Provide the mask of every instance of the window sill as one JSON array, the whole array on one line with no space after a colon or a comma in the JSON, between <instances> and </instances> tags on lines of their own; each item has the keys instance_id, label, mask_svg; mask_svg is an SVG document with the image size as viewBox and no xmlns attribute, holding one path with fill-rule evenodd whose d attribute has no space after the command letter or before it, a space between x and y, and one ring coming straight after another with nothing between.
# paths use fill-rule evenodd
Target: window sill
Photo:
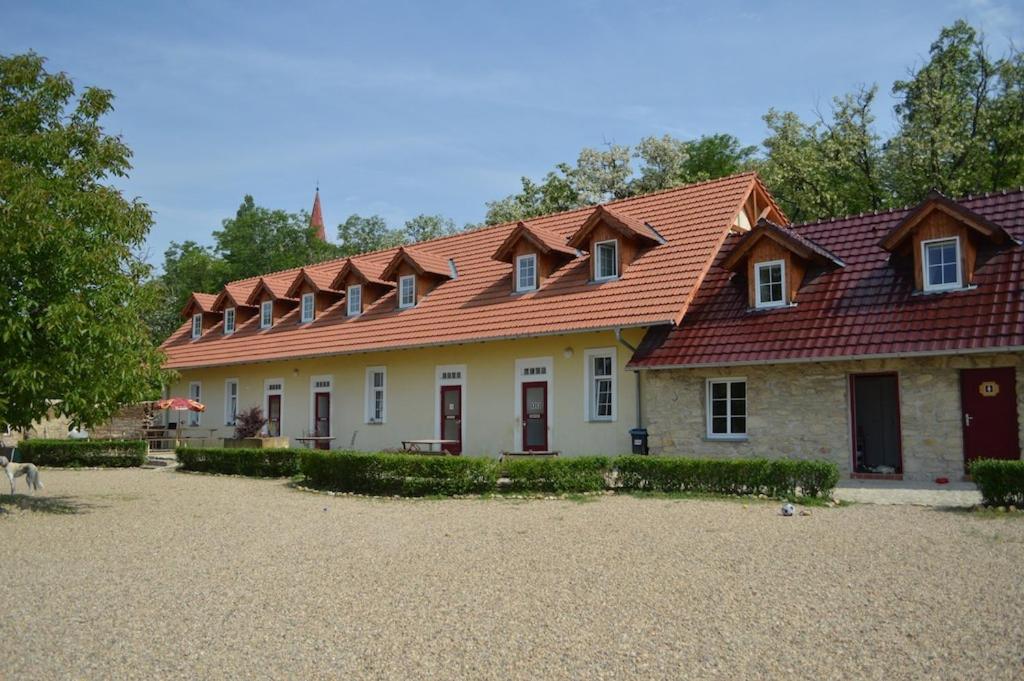
<instances>
[{"instance_id":1,"label":"window sill","mask_svg":"<svg viewBox=\"0 0 1024 681\"><path fill-rule=\"evenodd\" d=\"M376 421L378 420L371 420L363 422L365 425L378 426L384 425L386 422L382 420Z\"/></svg>"},{"instance_id":2,"label":"window sill","mask_svg":"<svg viewBox=\"0 0 1024 681\"><path fill-rule=\"evenodd\" d=\"M783 304L748 307L746 311L758 313L789 309L796 307L798 303L792 302Z\"/></svg>"},{"instance_id":3,"label":"window sill","mask_svg":"<svg viewBox=\"0 0 1024 681\"><path fill-rule=\"evenodd\" d=\"M613 418L592 418L588 417L586 420L587 423L615 423L617 419Z\"/></svg>"},{"instance_id":4,"label":"window sill","mask_svg":"<svg viewBox=\"0 0 1024 681\"><path fill-rule=\"evenodd\" d=\"M942 288L926 289L918 291L913 291L912 296L924 296L967 291L978 288L976 284L971 284L971 285L946 288Z\"/></svg>"},{"instance_id":5,"label":"window sill","mask_svg":"<svg viewBox=\"0 0 1024 681\"><path fill-rule=\"evenodd\" d=\"M749 436L745 435L705 435L701 440L708 442L744 442L749 441Z\"/></svg>"}]
</instances>

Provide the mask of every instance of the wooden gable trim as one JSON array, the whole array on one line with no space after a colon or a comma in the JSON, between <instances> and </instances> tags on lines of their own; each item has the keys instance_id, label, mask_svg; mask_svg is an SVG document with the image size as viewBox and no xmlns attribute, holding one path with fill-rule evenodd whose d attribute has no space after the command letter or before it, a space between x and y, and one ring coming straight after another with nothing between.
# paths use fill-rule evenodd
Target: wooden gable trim
<instances>
[{"instance_id":1,"label":"wooden gable trim","mask_svg":"<svg viewBox=\"0 0 1024 681\"><path fill-rule=\"evenodd\" d=\"M816 251L785 233L781 227L763 218L757 225L743 236L722 263L723 268L733 270L737 268L761 240L767 238L803 260L842 268L845 264L836 256L827 256Z\"/></svg>"},{"instance_id":2,"label":"wooden gable trim","mask_svg":"<svg viewBox=\"0 0 1024 681\"><path fill-rule=\"evenodd\" d=\"M521 220L510 233L491 257L499 262L513 263L518 246L524 240L530 243L540 255L549 255L565 259L572 259L578 256L576 249L565 246L557 246L549 242L559 238L556 234L549 234L547 239L543 238L535 227L529 226Z\"/></svg>"},{"instance_id":3,"label":"wooden gable trim","mask_svg":"<svg viewBox=\"0 0 1024 681\"><path fill-rule=\"evenodd\" d=\"M226 287L218 295L212 307L212 311L217 312L223 312L225 308L234 307L238 311L255 309L256 306L248 304L247 302L238 302Z\"/></svg>"},{"instance_id":4,"label":"wooden gable trim","mask_svg":"<svg viewBox=\"0 0 1024 681\"><path fill-rule=\"evenodd\" d=\"M428 261L432 259L444 260L439 256L433 256L429 254L419 254L411 249L400 247L381 274L381 280L397 282L399 269L403 263L411 267L418 276L425 276L446 279L452 278L452 268L450 260L445 263L443 269L440 263L435 264Z\"/></svg>"},{"instance_id":5,"label":"wooden gable trim","mask_svg":"<svg viewBox=\"0 0 1024 681\"><path fill-rule=\"evenodd\" d=\"M185 318L190 318L199 311L205 314L217 314L212 304L216 303L216 299L211 303L205 303L194 293L192 293L180 313Z\"/></svg>"},{"instance_id":6,"label":"wooden gable trim","mask_svg":"<svg viewBox=\"0 0 1024 681\"><path fill-rule=\"evenodd\" d=\"M582 250L589 250L590 234L601 225L605 225L629 240L636 242L642 246L657 245L665 242L650 225L599 204L591 213L583 224L568 240L567 247Z\"/></svg>"},{"instance_id":7,"label":"wooden gable trim","mask_svg":"<svg viewBox=\"0 0 1024 681\"><path fill-rule=\"evenodd\" d=\"M364 286L372 286L384 289L390 289L396 287L393 282L370 276L351 259L348 259L333 280L331 284L331 288L343 293L350 284L357 283Z\"/></svg>"},{"instance_id":8,"label":"wooden gable trim","mask_svg":"<svg viewBox=\"0 0 1024 681\"><path fill-rule=\"evenodd\" d=\"M953 218L980 235L997 244L1017 243L1015 239L1002 227L938 192L932 191L928 197L895 226L881 241L879 245L884 249L891 252L898 250L912 232L920 226L922 222L936 211L940 211Z\"/></svg>"},{"instance_id":9,"label":"wooden gable trim","mask_svg":"<svg viewBox=\"0 0 1024 681\"><path fill-rule=\"evenodd\" d=\"M258 306L263 300L268 299L288 305L293 306L298 304L298 301L294 299L277 295L262 276L253 289L246 301L248 305Z\"/></svg>"}]
</instances>

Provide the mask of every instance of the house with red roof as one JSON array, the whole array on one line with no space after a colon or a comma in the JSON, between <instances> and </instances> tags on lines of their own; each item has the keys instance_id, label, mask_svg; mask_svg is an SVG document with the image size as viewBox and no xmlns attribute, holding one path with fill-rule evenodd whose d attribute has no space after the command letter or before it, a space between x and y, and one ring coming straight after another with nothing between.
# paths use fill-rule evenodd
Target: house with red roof
<instances>
[{"instance_id":1,"label":"house with red roof","mask_svg":"<svg viewBox=\"0 0 1024 681\"><path fill-rule=\"evenodd\" d=\"M489 455L509 451L557 451L564 454L617 453L630 450L629 430L639 424L638 374L625 367L649 329L678 323L727 236L762 217L784 224L785 218L757 176L749 173L511 224L495 225L429 241L230 282L219 292L196 293L183 311L186 321L162 346L167 365L181 376L169 392L205 402L208 411L183 415L182 428L199 437L230 437L235 415L247 407L260 406L269 420L267 434L325 446L371 450L394 449L411 440L444 440L444 449Z\"/></svg>"},{"instance_id":2,"label":"house with red roof","mask_svg":"<svg viewBox=\"0 0 1024 681\"><path fill-rule=\"evenodd\" d=\"M956 201L934 193L914 207L795 226L761 220L748 232L728 236L679 324L650 330L628 367L644 374L645 416L654 453L678 452L703 456L778 456L833 459L848 476L916 479L961 478L967 463L978 458L1020 458L1024 384L1024 191L1016 190Z\"/></svg>"},{"instance_id":3,"label":"house with red roof","mask_svg":"<svg viewBox=\"0 0 1024 681\"><path fill-rule=\"evenodd\" d=\"M187 415L181 428L229 437L235 413L259 405L269 419L267 433L321 446L373 450L398 448L405 441L434 440L449 451L491 455L511 451L618 454L632 450L631 428L647 429L651 453L719 457L769 456L831 459L849 476L920 479L958 478L975 457L1020 458L1024 332L1024 190L955 201L935 193L913 208L791 226L756 174L748 173L683 187L229 283L219 292L196 293L183 311L187 322L163 344L167 365L181 376L171 391L206 402L207 413Z\"/></svg>"}]
</instances>

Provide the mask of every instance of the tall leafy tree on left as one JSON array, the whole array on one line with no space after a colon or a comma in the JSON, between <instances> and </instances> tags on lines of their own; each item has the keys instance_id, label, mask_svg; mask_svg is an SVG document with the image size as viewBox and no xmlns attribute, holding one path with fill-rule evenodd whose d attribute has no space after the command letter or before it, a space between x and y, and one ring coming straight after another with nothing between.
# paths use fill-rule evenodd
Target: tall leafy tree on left
<instances>
[{"instance_id":1,"label":"tall leafy tree on left","mask_svg":"<svg viewBox=\"0 0 1024 681\"><path fill-rule=\"evenodd\" d=\"M52 410L86 426L104 421L121 406L155 396L166 376L161 368L162 358L144 321L156 301L152 289L144 284L150 270L138 254L153 220L148 206L138 198L126 198L112 183L130 172L131 151L119 137L105 133L100 120L112 110L113 94L92 86L77 92L68 74L47 72L43 57L31 53L0 57L0 359L0 421L21 429Z\"/></svg>"}]
</instances>

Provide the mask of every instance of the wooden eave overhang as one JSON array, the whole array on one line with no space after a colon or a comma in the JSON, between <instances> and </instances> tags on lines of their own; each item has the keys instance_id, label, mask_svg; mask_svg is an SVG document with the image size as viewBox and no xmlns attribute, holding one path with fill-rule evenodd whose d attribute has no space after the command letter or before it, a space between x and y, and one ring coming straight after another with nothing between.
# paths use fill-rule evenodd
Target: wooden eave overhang
<instances>
[{"instance_id":1,"label":"wooden eave overhang","mask_svg":"<svg viewBox=\"0 0 1024 681\"><path fill-rule=\"evenodd\" d=\"M828 250L788 228L775 224L763 218L751 230L742 236L722 263L722 267L729 270L735 270L739 268L752 248L762 239L770 239L806 262L814 262L827 267L840 268L845 266L844 262Z\"/></svg>"},{"instance_id":2,"label":"wooden eave overhang","mask_svg":"<svg viewBox=\"0 0 1024 681\"><path fill-rule=\"evenodd\" d=\"M602 205L598 205L591 213L580 228L570 236L566 244L569 248L586 250L589 235L600 225L606 225L626 238L636 242L642 246L653 246L666 242L652 226L637 219Z\"/></svg>"},{"instance_id":3,"label":"wooden eave overhang","mask_svg":"<svg viewBox=\"0 0 1024 681\"><path fill-rule=\"evenodd\" d=\"M954 201L937 191L932 191L922 202L896 225L879 243L882 248L891 252L896 251L913 232L922 221L935 211L940 211L945 213L983 237L998 245L1018 243L1004 228L964 206Z\"/></svg>"}]
</instances>

